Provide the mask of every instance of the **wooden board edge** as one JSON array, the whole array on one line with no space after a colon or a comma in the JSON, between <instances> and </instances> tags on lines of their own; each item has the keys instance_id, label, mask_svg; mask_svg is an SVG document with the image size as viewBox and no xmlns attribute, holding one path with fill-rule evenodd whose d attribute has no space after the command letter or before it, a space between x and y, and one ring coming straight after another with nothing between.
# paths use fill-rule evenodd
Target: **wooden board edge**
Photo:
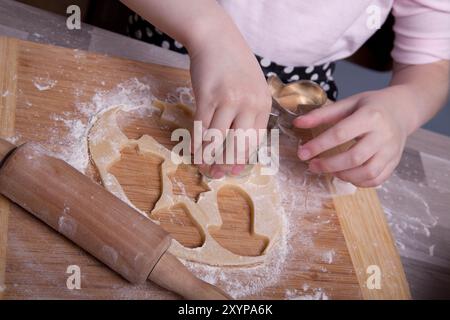
<instances>
[{"instance_id":1,"label":"wooden board edge","mask_svg":"<svg viewBox=\"0 0 450 320\"><path fill-rule=\"evenodd\" d=\"M180 78L185 81L190 83L190 74L188 69L187 69L154 63L141 61L110 54L93 51L87 51L87 49L80 49L80 51L87 53L92 57L95 57L113 59L119 61L131 62L145 65L152 69L156 72L162 72L167 73ZM25 48L31 46L42 48L46 48L46 50L63 50L67 52L72 52L77 49L47 43L43 43L27 40L18 39L5 37L6 36L0 36L0 40L5 39L15 42L15 48Z\"/></svg>"},{"instance_id":2,"label":"wooden board edge","mask_svg":"<svg viewBox=\"0 0 450 320\"><path fill-rule=\"evenodd\" d=\"M360 188L353 194L339 196L332 181L333 176L327 175L328 186L333 198L333 202L360 287L363 299L411 299L409 287L404 270L383 210L375 189L371 188ZM354 145L355 141L352 140L323 153L319 157L329 157L346 151ZM312 136L316 137L332 126L327 124L311 129ZM371 287L374 283L370 280L375 280L372 276L380 270L380 287L368 288L368 280ZM326 104L332 103L329 100Z\"/></svg>"},{"instance_id":3,"label":"wooden board edge","mask_svg":"<svg viewBox=\"0 0 450 320\"><path fill-rule=\"evenodd\" d=\"M18 45L17 40L9 38L0 37L0 136L5 137L12 136L14 133L16 99L17 82L17 63Z\"/></svg>"},{"instance_id":4,"label":"wooden board edge","mask_svg":"<svg viewBox=\"0 0 450 320\"><path fill-rule=\"evenodd\" d=\"M362 293L364 299L391 299L398 300L411 299L409 287L400 258L375 189L371 188L359 189L352 195L334 196L333 201L346 242ZM376 278L379 274L380 283L378 287Z\"/></svg>"},{"instance_id":5,"label":"wooden board edge","mask_svg":"<svg viewBox=\"0 0 450 320\"><path fill-rule=\"evenodd\" d=\"M17 80L17 57L18 47L17 40L0 36L0 137L10 137L14 135ZM10 201L0 195L0 298L2 300L5 288L6 254L7 248L8 226L8 222L10 210Z\"/></svg>"},{"instance_id":6,"label":"wooden board edge","mask_svg":"<svg viewBox=\"0 0 450 320\"><path fill-rule=\"evenodd\" d=\"M8 222L10 210L10 205L9 200L0 195L0 301L3 297L3 295L6 288L5 284L6 260L7 243L8 227Z\"/></svg>"}]
</instances>

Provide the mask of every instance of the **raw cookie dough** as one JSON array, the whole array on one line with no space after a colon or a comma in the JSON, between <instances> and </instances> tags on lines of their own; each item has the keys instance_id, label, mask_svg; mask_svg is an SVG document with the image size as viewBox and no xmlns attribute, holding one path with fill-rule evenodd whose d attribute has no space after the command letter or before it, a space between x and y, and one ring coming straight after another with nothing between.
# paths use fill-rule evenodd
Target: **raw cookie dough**
<instances>
[{"instance_id":1,"label":"raw cookie dough","mask_svg":"<svg viewBox=\"0 0 450 320\"><path fill-rule=\"evenodd\" d=\"M139 153L156 155L164 159L161 168L162 188L160 197L149 216L152 220L152 213L162 209L166 209L178 204L184 205L204 236L204 244L197 248L187 248L174 239L168 251L180 258L212 265L231 266L260 264L264 262L268 252L277 240L282 226L279 211L281 207L274 176L261 176L259 165L255 165L248 177L238 178L226 177L220 180L211 180L203 178L210 190L200 194L197 202L185 195L175 195L172 190L172 183L168 175L176 170L177 166L171 159L171 151L166 148L149 135L144 135L138 139L129 139L120 129L116 118L119 111L125 109L121 106L110 108L100 115L88 134L89 153L98 170L105 187L111 192L134 207L131 203L115 176L108 172L113 164L120 160L122 149L136 145ZM254 233L266 237L268 241L268 245L260 256L243 256L235 254L220 245L208 232L210 226L221 227L222 221L217 201L217 193L222 187L231 185L239 188L249 196L252 202L253 214ZM180 104L170 104L155 100L152 106L142 106L136 108L149 108L154 112L152 116L160 117L162 122L168 122L172 125L185 128L191 124L193 111L192 107Z\"/></svg>"}]
</instances>

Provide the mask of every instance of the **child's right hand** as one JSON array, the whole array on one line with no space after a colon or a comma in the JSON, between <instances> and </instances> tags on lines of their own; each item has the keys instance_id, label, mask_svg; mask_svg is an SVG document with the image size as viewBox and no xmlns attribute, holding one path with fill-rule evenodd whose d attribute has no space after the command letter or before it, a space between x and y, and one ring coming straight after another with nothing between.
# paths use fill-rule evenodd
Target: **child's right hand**
<instances>
[{"instance_id":1,"label":"child's right hand","mask_svg":"<svg viewBox=\"0 0 450 320\"><path fill-rule=\"evenodd\" d=\"M205 38L195 47L188 48L191 60L191 79L197 106L195 120L201 121L204 129L214 128L220 130L225 138L226 129L261 129L266 127L271 107L271 96L265 79L261 69L254 55L239 32L230 27L231 30L220 30L221 33L211 33L211 38ZM211 166L200 165L200 170L215 178L221 178L225 173L238 174L242 169L243 165L231 166L215 164Z\"/></svg>"}]
</instances>

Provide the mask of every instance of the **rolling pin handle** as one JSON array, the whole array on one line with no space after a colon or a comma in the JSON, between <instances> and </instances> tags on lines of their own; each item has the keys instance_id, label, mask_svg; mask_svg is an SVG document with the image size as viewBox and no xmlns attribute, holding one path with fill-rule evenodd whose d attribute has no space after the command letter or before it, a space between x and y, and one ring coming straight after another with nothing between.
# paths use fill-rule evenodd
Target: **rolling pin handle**
<instances>
[{"instance_id":1,"label":"rolling pin handle","mask_svg":"<svg viewBox=\"0 0 450 320\"><path fill-rule=\"evenodd\" d=\"M153 269L148 278L151 281L162 287L170 290L189 300L231 300L232 298L219 288L197 278L174 256L168 252L165 252Z\"/></svg>"}]
</instances>

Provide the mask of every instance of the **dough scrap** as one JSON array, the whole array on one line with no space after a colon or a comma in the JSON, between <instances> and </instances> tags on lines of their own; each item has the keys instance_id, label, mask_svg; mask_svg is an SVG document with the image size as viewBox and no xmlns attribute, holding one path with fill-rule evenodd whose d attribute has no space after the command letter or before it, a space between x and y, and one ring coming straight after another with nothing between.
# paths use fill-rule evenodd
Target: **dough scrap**
<instances>
[{"instance_id":1,"label":"dough scrap","mask_svg":"<svg viewBox=\"0 0 450 320\"><path fill-rule=\"evenodd\" d=\"M88 135L88 142L90 157L97 168L104 186L111 192L135 208L140 212L159 224L157 220L152 219L152 213L178 205L184 205L194 222L201 230L204 241L202 247L192 248L187 248L174 239L168 251L180 258L211 265L230 266L236 266L260 264L264 262L268 252L277 240L282 227L281 218L278 212L281 205L274 177L261 175L260 166L255 164L249 176L238 178L228 177L218 180L210 180L204 177L203 182L208 186L209 191L202 192L196 202L186 195L178 195L173 193L172 182L168 175L175 172L178 166L171 159L171 151L159 143L152 137L148 135L143 135L138 139L129 139L121 130L117 122L117 113L122 110L128 111L122 106L116 106L106 111L98 116ZM218 191L225 186L234 186L246 193L252 201L253 213L253 232L268 239L268 244L260 256L244 256L233 253L220 245L208 232L209 227L221 227L222 221L217 200ZM115 176L108 171L121 157L121 150L128 147L137 147L138 152L142 154L151 154L164 159L161 168L162 189L160 197L149 215L136 208L128 198ZM170 104L155 100L151 106L141 106L136 108L151 108L153 116L159 116L162 123L166 123L173 127L189 127L192 123L193 108L182 104Z\"/></svg>"}]
</instances>

